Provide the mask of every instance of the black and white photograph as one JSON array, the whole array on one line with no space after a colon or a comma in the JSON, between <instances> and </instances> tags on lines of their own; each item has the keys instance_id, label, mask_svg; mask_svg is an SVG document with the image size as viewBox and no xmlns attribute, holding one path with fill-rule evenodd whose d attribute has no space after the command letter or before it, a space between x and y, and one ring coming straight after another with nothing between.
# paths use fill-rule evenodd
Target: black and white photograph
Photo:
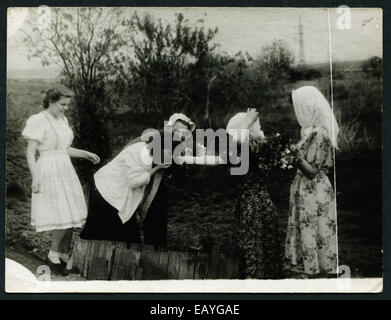
<instances>
[{"instance_id":1,"label":"black and white photograph","mask_svg":"<svg viewBox=\"0 0 391 320\"><path fill-rule=\"evenodd\" d=\"M381 8L215 7L41 7L9 7L7 13L5 264L6 292L383 292L382 156L383 74L383 13Z\"/></svg>"}]
</instances>

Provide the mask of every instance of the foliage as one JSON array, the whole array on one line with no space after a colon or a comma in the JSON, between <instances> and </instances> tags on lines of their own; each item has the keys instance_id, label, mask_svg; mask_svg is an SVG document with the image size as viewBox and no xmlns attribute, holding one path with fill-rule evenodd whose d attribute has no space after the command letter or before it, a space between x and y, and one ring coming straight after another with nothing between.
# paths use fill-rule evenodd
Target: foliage
<instances>
[{"instance_id":1,"label":"foliage","mask_svg":"<svg viewBox=\"0 0 391 320\"><path fill-rule=\"evenodd\" d=\"M316 69L305 66L299 66L292 68L288 71L289 79L292 81L307 80L311 80L318 79L322 77L322 72Z\"/></svg>"},{"instance_id":2,"label":"foliage","mask_svg":"<svg viewBox=\"0 0 391 320\"><path fill-rule=\"evenodd\" d=\"M362 67L365 73L366 71L367 75L381 76L383 72L383 62L382 58L375 56L373 56L366 61L364 62Z\"/></svg>"},{"instance_id":3,"label":"foliage","mask_svg":"<svg viewBox=\"0 0 391 320\"><path fill-rule=\"evenodd\" d=\"M127 19L126 24L129 33L133 55L128 56L121 74L121 79L128 97L132 100L132 110L152 115L157 118L157 124L161 125L161 119L166 118L173 112L190 110L197 105L206 104L206 98L203 92L207 92L207 88L212 78L208 73L209 59L216 46L211 43L218 30L205 30L203 26L189 27L182 14L178 14L173 25L165 24L159 19L155 19L150 15L146 14L141 16L136 13L131 18ZM195 86L201 83L201 88L195 98L190 89L190 84Z\"/></svg>"},{"instance_id":4,"label":"foliage","mask_svg":"<svg viewBox=\"0 0 391 320\"><path fill-rule=\"evenodd\" d=\"M259 68L265 72L270 80L273 86L274 86L282 82L288 75L294 61L294 55L285 42L281 40L275 40L272 44L268 45L263 48L262 53L258 59Z\"/></svg>"},{"instance_id":5,"label":"foliage","mask_svg":"<svg viewBox=\"0 0 391 320\"><path fill-rule=\"evenodd\" d=\"M118 73L118 66L123 58L123 54L120 50L126 41L122 32L123 28L121 21L121 10L114 8L54 8L50 9L49 19L46 25L40 24L38 18L31 26L32 32L26 35L25 40L30 50L30 57L37 57L41 59L43 65L56 64L61 67L65 85L73 91L75 108L74 113L78 145L98 153L104 158L109 152L109 143L105 122L114 110L113 95L116 88L116 80Z\"/></svg>"},{"instance_id":6,"label":"foliage","mask_svg":"<svg viewBox=\"0 0 391 320\"><path fill-rule=\"evenodd\" d=\"M294 168L294 157L289 156L291 153L290 148L291 142L289 138L280 134L281 133L277 133L267 137L266 143L259 142L253 141L250 142L250 149L253 154L257 155L256 163L259 163L259 168L264 169L268 171L278 169L290 170Z\"/></svg>"}]
</instances>

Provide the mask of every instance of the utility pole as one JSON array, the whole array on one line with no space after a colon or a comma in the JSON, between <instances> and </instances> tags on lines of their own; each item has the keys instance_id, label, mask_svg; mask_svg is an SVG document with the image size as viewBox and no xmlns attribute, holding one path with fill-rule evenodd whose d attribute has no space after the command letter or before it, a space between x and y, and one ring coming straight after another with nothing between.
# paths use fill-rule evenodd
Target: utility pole
<instances>
[{"instance_id":1,"label":"utility pole","mask_svg":"<svg viewBox=\"0 0 391 320\"><path fill-rule=\"evenodd\" d=\"M303 27L301 15L299 15L299 65L303 66L305 63L304 46L303 31Z\"/></svg>"}]
</instances>

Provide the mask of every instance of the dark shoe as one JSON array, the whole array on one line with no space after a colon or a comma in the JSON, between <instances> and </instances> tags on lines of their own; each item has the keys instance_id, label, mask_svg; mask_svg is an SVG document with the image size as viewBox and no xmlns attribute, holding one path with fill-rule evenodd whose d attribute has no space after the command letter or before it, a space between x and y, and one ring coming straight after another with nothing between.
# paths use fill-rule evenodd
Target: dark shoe
<instances>
[{"instance_id":1,"label":"dark shoe","mask_svg":"<svg viewBox=\"0 0 391 320\"><path fill-rule=\"evenodd\" d=\"M59 257L61 264L64 268L67 266L68 262L64 261L61 257Z\"/></svg>"},{"instance_id":2,"label":"dark shoe","mask_svg":"<svg viewBox=\"0 0 391 320\"><path fill-rule=\"evenodd\" d=\"M47 265L49 266L50 270L55 271L57 273L61 273L63 268L62 264L61 263L57 264L53 263L48 257L46 260Z\"/></svg>"},{"instance_id":3,"label":"dark shoe","mask_svg":"<svg viewBox=\"0 0 391 320\"><path fill-rule=\"evenodd\" d=\"M65 267L61 270L60 274L61 272L61 275L65 277L71 274L71 270L69 270Z\"/></svg>"},{"instance_id":4,"label":"dark shoe","mask_svg":"<svg viewBox=\"0 0 391 320\"><path fill-rule=\"evenodd\" d=\"M67 276L71 274L80 274L80 270L76 267L74 266L73 265L71 269L69 269L65 266L63 269L61 274L64 276Z\"/></svg>"},{"instance_id":5,"label":"dark shoe","mask_svg":"<svg viewBox=\"0 0 391 320\"><path fill-rule=\"evenodd\" d=\"M75 274L80 274L81 273L79 269L76 267L74 265L70 271L70 273Z\"/></svg>"}]
</instances>

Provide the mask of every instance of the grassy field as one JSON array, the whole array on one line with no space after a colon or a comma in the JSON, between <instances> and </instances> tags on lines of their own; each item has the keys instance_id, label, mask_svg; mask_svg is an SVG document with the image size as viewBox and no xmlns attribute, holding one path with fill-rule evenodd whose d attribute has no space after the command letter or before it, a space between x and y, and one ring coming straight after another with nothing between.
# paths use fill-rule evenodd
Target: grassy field
<instances>
[{"instance_id":1,"label":"grassy field","mask_svg":"<svg viewBox=\"0 0 391 320\"><path fill-rule=\"evenodd\" d=\"M382 253L381 180L382 176L381 163L381 101L382 93L380 80L367 78L362 74L351 73L335 81L335 107L341 123L341 131L343 135L342 149L337 155L338 234L339 238L339 264L350 266L353 277L365 277L382 276ZM169 246L207 246L212 242L221 251L231 251L235 246L231 237L235 231L235 179L229 175L226 168L195 168L189 167L183 176L167 180L169 191ZM19 80L8 80L7 87L7 139L6 162L7 195L6 204L6 245L22 247L40 258L44 257L49 244L49 234L36 234L30 225L30 176L25 158L25 141L19 136L27 118L41 110L42 91L57 84L52 80ZM286 85L274 98L272 103L261 110L262 124L266 131L274 129L298 138L298 129L288 97L291 89L306 84L315 84L326 93L329 83L327 78L322 78L314 82L299 82ZM120 126L114 125L111 134L114 154L130 139L148 127L148 121L140 117L121 115L126 122ZM273 199L280 211L280 229L285 233L288 216L289 189L291 176L285 176L278 179L271 178L269 190ZM80 163L75 162L76 169Z\"/></svg>"}]
</instances>

